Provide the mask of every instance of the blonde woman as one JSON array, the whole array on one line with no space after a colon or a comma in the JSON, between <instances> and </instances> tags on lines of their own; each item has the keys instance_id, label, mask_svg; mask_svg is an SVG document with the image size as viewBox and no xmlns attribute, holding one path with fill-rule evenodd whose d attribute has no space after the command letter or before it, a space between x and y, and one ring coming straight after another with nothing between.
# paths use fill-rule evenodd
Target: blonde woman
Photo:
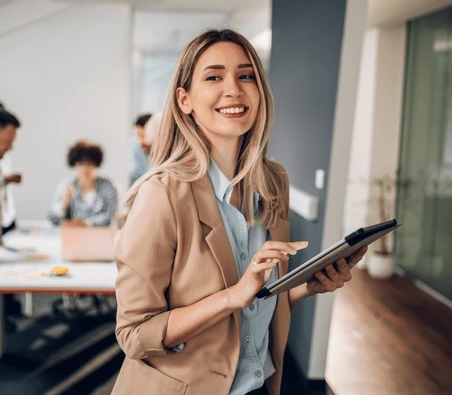
<instances>
[{"instance_id":1,"label":"blonde woman","mask_svg":"<svg viewBox=\"0 0 452 395\"><path fill-rule=\"evenodd\" d=\"M268 280L272 281L288 272L288 256L307 246L304 241L289 242L288 205L288 178L283 168L266 157L273 110L272 96L260 60L249 42L236 32L229 30L210 30L193 40L185 49L176 68L163 113L162 122L153 146L153 163L150 171L137 181L129 193L130 212L116 246L118 311L116 335L126 357L114 389L113 394L206 395L280 394L282 360L289 329L290 311L299 300L316 294L335 290L351 279L350 268L364 256L365 248L354 255L348 262L337 261L337 271L332 265L308 283L266 300L255 300L255 294Z\"/></svg>"}]
</instances>

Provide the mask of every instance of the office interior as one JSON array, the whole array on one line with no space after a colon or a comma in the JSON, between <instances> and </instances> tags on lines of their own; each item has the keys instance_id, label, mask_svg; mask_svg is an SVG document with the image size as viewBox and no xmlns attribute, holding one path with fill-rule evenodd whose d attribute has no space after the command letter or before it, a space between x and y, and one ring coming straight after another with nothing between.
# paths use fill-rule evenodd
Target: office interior
<instances>
[{"instance_id":1,"label":"office interior","mask_svg":"<svg viewBox=\"0 0 452 395\"><path fill-rule=\"evenodd\" d=\"M452 393L452 258L452 0L251 0L245 1L189 0L0 0L0 102L21 120L14 148L8 153L15 172L22 173L22 182L12 188L17 223L18 247L23 243L19 229L53 230L46 218L57 184L71 173L66 162L67 150L77 141L87 139L102 146L104 158L99 174L111 180L117 190L120 204L130 184L128 168L131 159L127 148L134 135L134 121L139 114L160 112L163 108L167 86L181 50L194 37L208 28L233 28L245 35L257 50L267 71L275 100L275 113L269 155L286 168L291 182L291 239L309 240L309 246L290 261L293 269L358 228L396 217L403 226L388 240L386 261L373 261L378 251L373 247L354 271L353 280L335 293L319 295L301 302L293 312L281 394L387 395ZM21 311L7 316L1 307L0 394L110 394L124 356L114 337L115 316L114 289L88 293L85 297L49 290L24 291L37 279L28 277L12 263L0 262L0 293L11 293L8 280L18 284L14 298L21 303ZM107 266L97 266L84 275L87 282L102 274ZM105 280L114 282L114 265L111 261ZM73 263L70 270L82 270Z\"/></svg>"}]
</instances>

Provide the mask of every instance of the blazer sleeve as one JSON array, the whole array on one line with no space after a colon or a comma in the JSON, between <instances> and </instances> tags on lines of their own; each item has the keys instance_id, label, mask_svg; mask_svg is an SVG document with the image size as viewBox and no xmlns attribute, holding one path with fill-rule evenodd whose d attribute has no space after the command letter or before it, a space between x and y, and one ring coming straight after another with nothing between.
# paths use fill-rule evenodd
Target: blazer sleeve
<instances>
[{"instance_id":1,"label":"blazer sleeve","mask_svg":"<svg viewBox=\"0 0 452 395\"><path fill-rule=\"evenodd\" d=\"M170 283L177 242L175 218L167 191L157 180L151 178L141 185L115 247L115 257L118 270L118 275L116 283L117 311L116 335L119 344L128 357L134 359L142 359L149 356L165 356L169 351L163 344L166 333L169 316L168 305L165 294Z\"/></svg>"}]
</instances>

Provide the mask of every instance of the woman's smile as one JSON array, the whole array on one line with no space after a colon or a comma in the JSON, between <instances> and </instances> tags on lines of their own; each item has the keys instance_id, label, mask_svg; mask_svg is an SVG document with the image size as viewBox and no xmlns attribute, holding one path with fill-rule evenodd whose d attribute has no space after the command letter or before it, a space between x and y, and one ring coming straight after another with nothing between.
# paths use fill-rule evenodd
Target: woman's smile
<instances>
[{"instance_id":1,"label":"woman's smile","mask_svg":"<svg viewBox=\"0 0 452 395\"><path fill-rule=\"evenodd\" d=\"M249 108L249 107L239 104L235 105L235 104L230 106L218 108L214 110L228 118L240 118L244 116Z\"/></svg>"}]
</instances>

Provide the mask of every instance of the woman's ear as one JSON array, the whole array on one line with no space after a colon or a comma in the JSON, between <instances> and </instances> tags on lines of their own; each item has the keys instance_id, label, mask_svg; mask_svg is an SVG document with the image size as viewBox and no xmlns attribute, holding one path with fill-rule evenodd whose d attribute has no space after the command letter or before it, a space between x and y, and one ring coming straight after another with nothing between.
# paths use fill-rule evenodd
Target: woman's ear
<instances>
[{"instance_id":1,"label":"woman's ear","mask_svg":"<svg viewBox=\"0 0 452 395\"><path fill-rule=\"evenodd\" d=\"M188 93L183 88L179 87L176 92L177 101L180 108L184 113L188 115L192 113L192 108L190 104L190 99Z\"/></svg>"}]
</instances>

